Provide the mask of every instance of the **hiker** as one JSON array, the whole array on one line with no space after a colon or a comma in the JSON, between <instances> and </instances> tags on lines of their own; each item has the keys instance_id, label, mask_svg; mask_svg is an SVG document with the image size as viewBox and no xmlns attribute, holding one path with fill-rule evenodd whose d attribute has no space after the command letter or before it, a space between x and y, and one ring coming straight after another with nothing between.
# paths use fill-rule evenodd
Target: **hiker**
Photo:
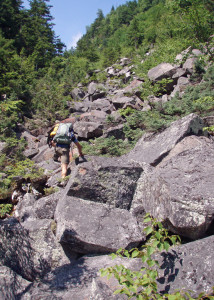
<instances>
[{"instance_id":1,"label":"hiker","mask_svg":"<svg viewBox=\"0 0 214 300\"><path fill-rule=\"evenodd\" d=\"M61 122L61 123L56 124L53 130L50 134L51 139L49 141L49 145L55 147L54 161L58 161L58 160L60 156L61 162L62 173L61 174L62 178L65 178L67 175L68 164L72 158L71 145L72 141L77 146L78 152L80 157L84 157L82 151L82 147L75 136L72 123L70 122L65 123Z\"/></svg>"}]
</instances>

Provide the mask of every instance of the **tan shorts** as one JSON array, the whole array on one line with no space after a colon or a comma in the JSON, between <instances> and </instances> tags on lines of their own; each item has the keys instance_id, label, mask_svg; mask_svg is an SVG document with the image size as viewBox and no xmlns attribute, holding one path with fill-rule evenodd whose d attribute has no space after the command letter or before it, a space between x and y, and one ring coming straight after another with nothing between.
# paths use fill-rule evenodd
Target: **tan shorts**
<instances>
[{"instance_id":1,"label":"tan shorts","mask_svg":"<svg viewBox=\"0 0 214 300\"><path fill-rule=\"evenodd\" d=\"M69 155L70 149L68 148L56 147L55 151L57 156L61 157L61 163L68 164L69 164Z\"/></svg>"}]
</instances>

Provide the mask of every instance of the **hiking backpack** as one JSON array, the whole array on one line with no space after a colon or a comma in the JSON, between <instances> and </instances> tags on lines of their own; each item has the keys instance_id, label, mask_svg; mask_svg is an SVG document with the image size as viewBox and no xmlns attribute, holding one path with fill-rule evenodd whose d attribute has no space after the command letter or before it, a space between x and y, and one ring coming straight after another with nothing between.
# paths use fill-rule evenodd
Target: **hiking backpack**
<instances>
[{"instance_id":1,"label":"hiking backpack","mask_svg":"<svg viewBox=\"0 0 214 300\"><path fill-rule=\"evenodd\" d=\"M63 144L70 145L72 140L71 133L73 129L73 127L72 123L60 123L56 131L56 133L54 137L53 136L53 141L59 144Z\"/></svg>"}]
</instances>

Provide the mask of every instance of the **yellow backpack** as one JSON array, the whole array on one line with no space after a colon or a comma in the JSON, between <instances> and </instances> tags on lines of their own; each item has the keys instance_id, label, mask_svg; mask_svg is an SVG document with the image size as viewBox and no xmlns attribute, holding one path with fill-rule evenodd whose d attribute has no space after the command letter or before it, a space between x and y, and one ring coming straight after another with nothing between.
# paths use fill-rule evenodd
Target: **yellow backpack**
<instances>
[{"instance_id":1,"label":"yellow backpack","mask_svg":"<svg viewBox=\"0 0 214 300\"><path fill-rule=\"evenodd\" d=\"M54 130L49 131L48 134L47 139L47 143L51 149L52 145L52 141L54 137L55 136L59 126L59 123L55 125L53 129Z\"/></svg>"},{"instance_id":2,"label":"yellow backpack","mask_svg":"<svg viewBox=\"0 0 214 300\"><path fill-rule=\"evenodd\" d=\"M59 127L59 122L58 125L57 123L52 131L51 130L50 136L53 137L55 136L57 131Z\"/></svg>"}]
</instances>

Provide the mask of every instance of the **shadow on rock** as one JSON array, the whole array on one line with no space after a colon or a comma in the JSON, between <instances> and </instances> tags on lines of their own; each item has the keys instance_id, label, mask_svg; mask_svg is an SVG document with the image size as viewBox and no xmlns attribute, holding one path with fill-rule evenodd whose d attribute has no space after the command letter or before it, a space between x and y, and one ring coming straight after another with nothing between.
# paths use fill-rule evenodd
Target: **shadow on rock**
<instances>
[{"instance_id":1,"label":"shadow on rock","mask_svg":"<svg viewBox=\"0 0 214 300\"><path fill-rule=\"evenodd\" d=\"M32 240L29 236L28 231L22 227L20 223L16 219L12 218L5 221L0 221L0 258L1 264L8 267L21 276L27 280L32 281L39 277L41 278L48 272L50 268L48 264L44 259L40 258L38 263L36 267L34 261L35 251L30 244Z\"/></svg>"},{"instance_id":2,"label":"shadow on rock","mask_svg":"<svg viewBox=\"0 0 214 300\"><path fill-rule=\"evenodd\" d=\"M160 287L163 287L164 285L164 290L159 291L163 294L168 293L170 290L170 283L174 282L176 277L177 276L179 272L179 268L177 267L176 266L176 262L179 261L179 263L182 267L182 259L180 259L180 256L176 251L172 250L171 252L165 253L161 253L162 260L162 264L160 266L160 272L162 276L157 280L160 285Z\"/></svg>"},{"instance_id":3,"label":"shadow on rock","mask_svg":"<svg viewBox=\"0 0 214 300\"><path fill-rule=\"evenodd\" d=\"M75 264L68 264L58 268L48 275L48 277L44 282L50 286L51 290L56 290L73 289L79 288L82 286L87 285L87 283L90 283L97 273L97 269L89 269L85 263L84 258L80 258Z\"/></svg>"}]
</instances>

